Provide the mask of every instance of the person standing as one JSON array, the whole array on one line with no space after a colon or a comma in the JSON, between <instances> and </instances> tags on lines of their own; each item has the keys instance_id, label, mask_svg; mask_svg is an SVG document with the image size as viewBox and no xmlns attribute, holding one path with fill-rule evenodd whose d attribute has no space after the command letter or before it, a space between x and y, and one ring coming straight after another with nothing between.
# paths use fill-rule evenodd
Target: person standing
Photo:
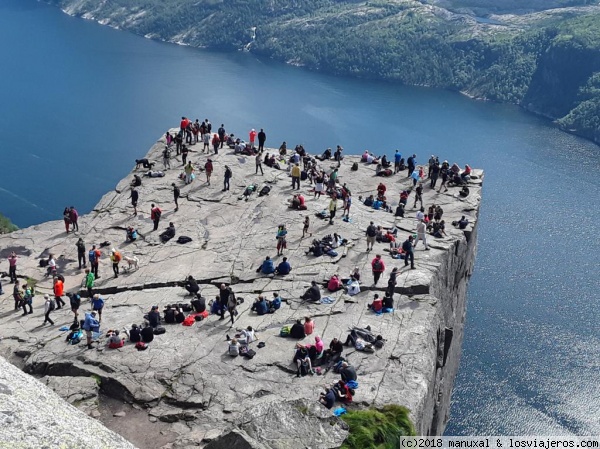
<instances>
[{"instance_id":1,"label":"person standing","mask_svg":"<svg viewBox=\"0 0 600 449\"><path fill-rule=\"evenodd\" d=\"M92 342L93 332L99 332L100 324L98 320L96 320L96 313L97 312L94 311L85 313L85 318L83 326L83 331L84 329L86 333L87 347L88 349L92 349Z\"/></svg>"},{"instance_id":2,"label":"person standing","mask_svg":"<svg viewBox=\"0 0 600 449\"><path fill-rule=\"evenodd\" d=\"M72 230L73 232L77 231L78 232L79 231L78 226L78 213L76 209L72 206L71 206L69 210L69 218L72 225Z\"/></svg>"},{"instance_id":3,"label":"person standing","mask_svg":"<svg viewBox=\"0 0 600 449\"><path fill-rule=\"evenodd\" d=\"M220 141L220 148L223 148L224 141L226 140L226 131L223 124L222 123L218 130L218 133Z\"/></svg>"},{"instance_id":4,"label":"person standing","mask_svg":"<svg viewBox=\"0 0 600 449\"><path fill-rule=\"evenodd\" d=\"M119 252L114 248L112 248L110 258L111 259L114 276L116 279L119 275L119 264L122 258L120 252Z\"/></svg>"},{"instance_id":5,"label":"person standing","mask_svg":"<svg viewBox=\"0 0 600 449\"><path fill-rule=\"evenodd\" d=\"M262 128L261 127L260 131L257 136L258 138L258 142L259 146L258 147L258 151L261 152L264 150L264 145L266 141L266 134Z\"/></svg>"},{"instance_id":6,"label":"person standing","mask_svg":"<svg viewBox=\"0 0 600 449\"><path fill-rule=\"evenodd\" d=\"M137 207L139 196L139 194L136 188L134 187L132 187L130 196L132 207L133 205L134 211L134 216L137 216Z\"/></svg>"},{"instance_id":7,"label":"person standing","mask_svg":"<svg viewBox=\"0 0 600 449\"><path fill-rule=\"evenodd\" d=\"M367 244L367 252L372 250L376 239L377 229L372 220L366 230Z\"/></svg>"},{"instance_id":8,"label":"person standing","mask_svg":"<svg viewBox=\"0 0 600 449\"><path fill-rule=\"evenodd\" d=\"M85 268L85 273L84 284L87 290L89 299L90 298L92 298L93 294L93 290L95 278L94 273L90 271L90 269Z\"/></svg>"},{"instance_id":9,"label":"person standing","mask_svg":"<svg viewBox=\"0 0 600 449\"><path fill-rule=\"evenodd\" d=\"M64 294L64 285L63 281L62 276L57 276L54 281L54 284L53 289L55 297L56 305L56 309L61 309L65 304L65 303L62 298Z\"/></svg>"},{"instance_id":10,"label":"person standing","mask_svg":"<svg viewBox=\"0 0 600 449\"><path fill-rule=\"evenodd\" d=\"M166 170L171 168L170 164L170 160L171 150L168 146L166 146L163 151L163 165L165 170Z\"/></svg>"},{"instance_id":11,"label":"person standing","mask_svg":"<svg viewBox=\"0 0 600 449\"><path fill-rule=\"evenodd\" d=\"M299 190L300 188L301 170L298 163L297 163L292 167L291 171L292 183L292 188L293 190L296 186L296 190Z\"/></svg>"},{"instance_id":12,"label":"person standing","mask_svg":"<svg viewBox=\"0 0 600 449\"><path fill-rule=\"evenodd\" d=\"M230 188L230 180L232 176L232 172L230 168L226 165L225 164L224 181L224 186L223 191L228 191Z\"/></svg>"},{"instance_id":13,"label":"person standing","mask_svg":"<svg viewBox=\"0 0 600 449\"><path fill-rule=\"evenodd\" d=\"M229 294L227 302L227 309L230 315L231 325L233 328L235 316L237 315L237 300L234 293L230 287L227 289L229 292Z\"/></svg>"},{"instance_id":14,"label":"person standing","mask_svg":"<svg viewBox=\"0 0 600 449\"><path fill-rule=\"evenodd\" d=\"M212 140L212 144L214 149L214 154L218 154L218 150L221 142L219 137L217 133L215 133Z\"/></svg>"},{"instance_id":15,"label":"person standing","mask_svg":"<svg viewBox=\"0 0 600 449\"><path fill-rule=\"evenodd\" d=\"M194 172L195 168L190 160L187 165L186 165L184 169L185 175L185 183L186 185L191 183L192 181L192 176Z\"/></svg>"},{"instance_id":16,"label":"person standing","mask_svg":"<svg viewBox=\"0 0 600 449\"><path fill-rule=\"evenodd\" d=\"M86 249L85 244L82 238L80 237L77 242L76 244L78 256L78 259L79 269L85 268L86 266L86 255L85 257Z\"/></svg>"},{"instance_id":17,"label":"person standing","mask_svg":"<svg viewBox=\"0 0 600 449\"><path fill-rule=\"evenodd\" d=\"M386 292L386 297L391 297L393 298L395 288L397 283L397 279L398 269L397 267L394 267L390 275L388 282L388 286Z\"/></svg>"},{"instance_id":18,"label":"person standing","mask_svg":"<svg viewBox=\"0 0 600 449\"><path fill-rule=\"evenodd\" d=\"M76 321L77 323L78 317L78 310L81 304L81 298L79 294L75 293L67 293L68 298L69 296L71 310L74 314L74 321Z\"/></svg>"},{"instance_id":19,"label":"person standing","mask_svg":"<svg viewBox=\"0 0 600 449\"><path fill-rule=\"evenodd\" d=\"M420 219L417 225L417 240L414 242L413 249L415 249L419 241L422 240L425 247L425 250L429 250L429 248L426 239L426 226L424 221Z\"/></svg>"},{"instance_id":20,"label":"person standing","mask_svg":"<svg viewBox=\"0 0 600 449\"><path fill-rule=\"evenodd\" d=\"M98 313L98 322L101 322L102 316L102 312L104 305L104 301L100 296L99 294L94 294L91 301L92 303L92 310Z\"/></svg>"},{"instance_id":21,"label":"person standing","mask_svg":"<svg viewBox=\"0 0 600 449\"><path fill-rule=\"evenodd\" d=\"M255 142L257 135L257 131L256 133L255 129L251 129L251 130L249 133L249 138L251 147L254 148L255 146Z\"/></svg>"},{"instance_id":22,"label":"person standing","mask_svg":"<svg viewBox=\"0 0 600 449\"><path fill-rule=\"evenodd\" d=\"M45 300L44 309L45 318L43 324L44 326L49 321L50 325L54 325L53 321L50 317L51 312L55 309L55 304L48 294L45 294L44 297Z\"/></svg>"},{"instance_id":23,"label":"person standing","mask_svg":"<svg viewBox=\"0 0 600 449\"><path fill-rule=\"evenodd\" d=\"M303 238L307 235L305 234L309 234L309 236L312 236L312 233L309 232L310 223L310 219L309 216L306 216L304 220L303 231L302 238Z\"/></svg>"},{"instance_id":24,"label":"person standing","mask_svg":"<svg viewBox=\"0 0 600 449\"><path fill-rule=\"evenodd\" d=\"M431 189L435 189L436 184L439 177L440 171L440 166L437 160L436 160L430 168L430 187Z\"/></svg>"},{"instance_id":25,"label":"person standing","mask_svg":"<svg viewBox=\"0 0 600 449\"><path fill-rule=\"evenodd\" d=\"M264 174L262 166L262 161L261 152L260 152L256 155L255 160L256 167L255 174L257 174L259 169L260 169L261 173L261 175L265 175Z\"/></svg>"},{"instance_id":26,"label":"person standing","mask_svg":"<svg viewBox=\"0 0 600 449\"><path fill-rule=\"evenodd\" d=\"M230 289L225 284L221 284L220 287L218 299L219 304L220 320L225 320L225 312L227 309L228 301L229 303Z\"/></svg>"},{"instance_id":27,"label":"person standing","mask_svg":"<svg viewBox=\"0 0 600 449\"><path fill-rule=\"evenodd\" d=\"M402 156L398 149L396 151L394 157L395 166L394 173L395 174L399 172L401 172L400 171Z\"/></svg>"},{"instance_id":28,"label":"person standing","mask_svg":"<svg viewBox=\"0 0 600 449\"><path fill-rule=\"evenodd\" d=\"M330 217L329 224L333 226L333 220L335 216L337 208L337 197L335 193L331 196L331 197L328 209Z\"/></svg>"},{"instance_id":29,"label":"person standing","mask_svg":"<svg viewBox=\"0 0 600 449\"><path fill-rule=\"evenodd\" d=\"M17 277L16 273L17 269L17 265L18 257L14 251L13 251L8 258L9 264L9 272L10 282L12 283L16 283L17 281Z\"/></svg>"},{"instance_id":30,"label":"person standing","mask_svg":"<svg viewBox=\"0 0 600 449\"><path fill-rule=\"evenodd\" d=\"M420 202L421 208L423 207L423 201L422 197L423 189L422 183L419 183L416 188L415 191L415 200L413 208L416 208L417 206L417 202Z\"/></svg>"},{"instance_id":31,"label":"person standing","mask_svg":"<svg viewBox=\"0 0 600 449\"><path fill-rule=\"evenodd\" d=\"M182 162L182 166L185 166L187 162L187 158L189 153L189 150L187 146L185 145L183 145L181 150Z\"/></svg>"},{"instance_id":32,"label":"person standing","mask_svg":"<svg viewBox=\"0 0 600 449\"><path fill-rule=\"evenodd\" d=\"M349 213L351 206L352 202L352 198L351 195L349 195L345 198L342 217L346 216L346 218L349 218Z\"/></svg>"},{"instance_id":33,"label":"person standing","mask_svg":"<svg viewBox=\"0 0 600 449\"><path fill-rule=\"evenodd\" d=\"M93 272L94 279L99 279L100 277L98 273L99 264L99 260L101 255L101 253L98 249L97 250L95 245L93 245L91 250L89 251L88 255L88 259L90 263L91 269L92 274Z\"/></svg>"},{"instance_id":34,"label":"person standing","mask_svg":"<svg viewBox=\"0 0 600 449\"><path fill-rule=\"evenodd\" d=\"M175 211L176 213L178 210L178 200L180 196L180 190L175 183L172 183L173 190L174 200L176 206Z\"/></svg>"},{"instance_id":35,"label":"person standing","mask_svg":"<svg viewBox=\"0 0 600 449\"><path fill-rule=\"evenodd\" d=\"M210 184L210 178L213 171L213 167L212 160L208 158L205 164L205 170L207 181L206 181L209 186Z\"/></svg>"},{"instance_id":36,"label":"person standing","mask_svg":"<svg viewBox=\"0 0 600 449\"><path fill-rule=\"evenodd\" d=\"M415 269L414 262L414 257L413 236L411 235L403 242L402 246L402 250L404 251L405 266L408 266L410 260L411 265L411 269Z\"/></svg>"},{"instance_id":37,"label":"person standing","mask_svg":"<svg viewBox=\"0 0 600 449\"><path fill-rule=\"evenodd\" d=\"M442 178L442 182L438 191L439 194L444 187L445 189L444 193L448 191L447 185L447 182L449 174L449 165L447 161L444 161L440 169L440 174Z\"/></svg>"},{"instance_id":38,"label":"person standing","mask_svg":"<svg viewBox=\"0 0 600 449\"><path fill-rule=\"evenodd\" d=\"M70 223L71 225L70 216L70 209L67 207L66 206L63 212L63 219L67 235L70 231Z\"/></svg>"},{"instance_id":39,"label":"person standing","mask_svg":"<svg viewBox=\"0 0 600 449\"><path fill-rule=\"evenodd\" d=\"M202 136L203 143L203 147L202 152L209 152L210 137L210 133L206 133L206 131Z\"/></svg>"},{"instance_id":40,"label":"person standing","mask_svg":"<svg viewBox=\"0 0 600 449\"><path fill-rule=\"evenodd\" d=\"M381 276L385 270L385 265L383 260L380 254L377 254L375 258L373 259L371 263L373 276L374 280L374 284L375 286L378 282Z\"/></svg>"},{"instance_id":41,"label":"person standing","mask_svg":"<svg viewBox=\"0 0 600 449\"><path fill-rule=\"evenodd\" d=\"M160 208L153 203L151 205L151 220L153 221L154 225L153 229L155 232L158 228L162 212Z\"/></svg>"},{"instance_id":42,"label":"person standing","mask_svg":"<svg viewBox=\"0 0 600 449\"><path fill-rule=\"evenodd\" d=\"M24 291L23 299L22 303L23 315L32 314L33 312L32 308L32 304L33 292L31 287L26 283L24 283L22 287L23 287L23 293ZM27 312L26 307L29 306L29 312Z\"/></svg>"},{"instance_id":43,"label":"person standing","mask_svg":"<svg viewBox=\"0 0 600 449\"><path fill-rule=\"evenodd\" d=\"M416 154L414 154L408 158L407 161L408 177L411 177L412 174L415 169L416 165Z\"/></svg>"}]
</instances>

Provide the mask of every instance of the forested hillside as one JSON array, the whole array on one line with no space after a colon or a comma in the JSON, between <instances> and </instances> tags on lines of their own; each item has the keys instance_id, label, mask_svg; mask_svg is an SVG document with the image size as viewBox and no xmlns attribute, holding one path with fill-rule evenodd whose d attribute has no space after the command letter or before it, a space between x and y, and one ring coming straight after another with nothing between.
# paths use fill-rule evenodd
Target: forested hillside
<instances>
[{"instance_id":1,"label":"forested hillside","mask_svg":"<svg viewBox=\"0 0 600 449\"><path fill-rule=\"evenodd\" d=\"M407 84L433 86L462 91L475 97L519 104L528 109L556 120L561 127L600 142L600 8L597 0L421 0L117 0L99 2L92 0L49 0L67 12L153 38L211 48L227 50L247 49L255 54L329 73L367 78L392 80Z\"/></svg>"}]
</instances>

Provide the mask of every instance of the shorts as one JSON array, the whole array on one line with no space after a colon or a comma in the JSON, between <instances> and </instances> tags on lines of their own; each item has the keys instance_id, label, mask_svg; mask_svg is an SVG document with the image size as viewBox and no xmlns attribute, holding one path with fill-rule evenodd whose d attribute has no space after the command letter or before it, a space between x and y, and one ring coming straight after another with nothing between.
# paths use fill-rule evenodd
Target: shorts
<instances>
[{"instance_id":1,"label":"shorts","mask_svg":"<svg viewBox=\"0 0 600 449\"><path fill-rule=\"evenodd\" d=\"M375 243L376 239L376 237L374 236L367 236L367 244L369 244L373 245Z\"/></svg>"},{"instance_id":2,"label":"shorts","mask_svg":"<svg viewBox=\"0 0 600 449\"><path fill-rule=\"evenodd\" d=\"M92 330L85 330L86 336L91 338L92 336Z\"/></svg>"},{"instance_id":3,"label":"shorts","mask_svg":"<svg viewBox=\"0 0 600 449\"><path fill-rule=\"evenodd\" d=\"M137 203L139 202L136 201L132 201L131 203L133 207L137 207Z\"/></svg>"}]
</instances>

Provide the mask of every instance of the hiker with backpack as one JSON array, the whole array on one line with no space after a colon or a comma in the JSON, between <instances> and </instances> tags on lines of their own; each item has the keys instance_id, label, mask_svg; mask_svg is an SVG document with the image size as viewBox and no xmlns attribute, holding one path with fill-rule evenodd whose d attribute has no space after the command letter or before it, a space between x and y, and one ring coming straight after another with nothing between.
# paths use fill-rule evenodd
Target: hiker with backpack
<instances>
[{"instance_id":1,"label":"hiker with backpack","mask_svg":"<svg viewBox=\"0 0 600 449\"><path fill-rule=\"evenodd\" d=\"M32 307L32 300L34 295L33 286L31 288L27 283L23 283L23 295L22 302L23 316L34 313L33 312ZM29 306L29 312L27 312L26 307Z\"/></svg>"},{"instance_id":2,"label":"hiker with backpack","mask_svg":"<svg viewBox=\"0 0 600 449\"><path fill-rule=\"evenodd\" d=\"M65 305L65 303L62 298L64 294L64 279L61 274L54 279L53 291L55 296L56 306L57 309L61 309L61 307Z\"/></svg>"},{"instance_id":3,"label":"hiker with backpack","mask_svg":"<svg viewBox=\"0 0 600 449\"><path fill-rule=\"evenodd\" d=\"M98 272L99 265L99 261L101 256L101 252L97 249L95 245L93 245L91 250L89 251L88 255L88 259L90 263L91 267L91 271L94 275L94 279L100 279Z\"/></svg>"},{"instance_id":4,"label":"hiker with backpack","mask_svg":"<svg viewBox=\"0 0 600 449\"><path fill-rule=\"evenodd\" d=\"M56 308L54 300L52 300L48 294L45 294L44 297L45 302L44 307L44 321L42 325L45 325L47 321L48 323L49 321L50 325L54 325L53 321L50 317L51 312Z\"/></svg>"},{"instance_id":5,"label":"hiker with backpack","mask_svg":"<svg viewBox=\"0 0 600 449\"><path fill-rule=\"evenodd\" d=\"M110 258L111 259L114 276L116 278L118 278L119 274L119 264L122 259L122 257L119 251L118 251L114 248L112 248Z\"/></svg>"},{"instance_id":6,"label":"hiker with backpack","mask_svg":"<svg viewBox=\"0 0 600 449\"><path fill-rule=\"evenodd\" d=\"M371 263L373 276L374 280L374 284L375 286L378 282L381 276L385 270L385 265L383 260L380 254L377 254L375 258L373 259Z\"/></svg>"},{"instance_id":7,"label":"hiker with backpack","mask_svg":"<svg viewBox=\"0 0 600 449\"><path fill-rule=\"evenodd\" d=\"M206 181L208 185L210 185L210 181L211 175L213 171L213 164L211 159L209 157L206 162L204 167L205 169L206 177L207 181Z\"/></svg>"},{"instance_id":8,"label":"hiker with backpack","mask_svg":"<svg viewBox=\"0 0 600 449\"><path fill-rule=\"evenodd\" d=\"M151 217L150 217L154 224L154 226L153 230L156 231L158 228L160 220L162 213L161 209L154 204L153 202L151 205ZM98 278L97 275L96 278Z\"/></svg>"},{"instance_id":9,"label":"hiker with backpack","mask_svg":"<svg viewBox=\"0 0 600 449\"><path fill-rule=\"evenodd\" d=\"M71 310L74 314L74 321L77 322L78 318L78 310L81 304L81 298L79 294L75 293L68 293L65 295L69 298Z\"/></svg>"},{"instance_id":10,"label":"hiker with backpack","mask_svg":"<svg viewBox=\"0 0 600 449\"><path fill-rule=\"evenodd\" d=\"M367 244L367 252L371 251L376 240L377 229L372 220L366 230Z\"/></svg>"},{"instance_id":11,"label":"hiker with backpack","mask_svg":"<svg viewBox=\"0 0 600 449\"><path fill-rule=\"evenodd\" d=\"M76 244L78 256L78 259L79 269L85 268L86 266L86 249L85 244L82 238L80 237L77 242Z\"/></svg>"}]
</instances>

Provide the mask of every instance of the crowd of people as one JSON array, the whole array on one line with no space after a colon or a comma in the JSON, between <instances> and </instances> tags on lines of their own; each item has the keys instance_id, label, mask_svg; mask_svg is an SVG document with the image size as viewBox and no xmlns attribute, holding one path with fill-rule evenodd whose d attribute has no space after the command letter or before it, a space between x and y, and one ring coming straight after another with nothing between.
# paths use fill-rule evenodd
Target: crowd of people
<instances>
[{"instance_id":1,"label":"crowd of people","mask_svg":"<svg viewBox=\"0 0 600 449\"><path fill-rule=\"evenodd\" d=\"M333 154L330 147L318 156L312 156L299 144L290 152L285 141L274 153L265 152L266 134L264 129L249 131L248 142L226 132L223 123L215 133L208 118L202 122L182 117L178 133L165 133L165 147L161 154L164 171L173 169L172 158L180 155L182 172L180 178L184 185L194 183L198 172L204 172L209 186L214 168L213 159L225 145L235 153L254 157L256 174L264 175L263 165L272 169L287 170L294 194L288 204L292 210L307 211L307 198L300 188L308 183L313 202L327 196L327 206L316 216L335 226L340 201L343 221L351 221L352 194L348 185L339 179L343 148L339 144ZM442 207L438 204L425 204L423 196L426 186L438 193L454 185L461 187L459 195L469 196L467 184L473 172L467 164L464 169L432 155L427 165L417 165L417 157L414 153L405 160L397 150L391 162L386 156L377 157L367 150L360 159L364 164L376 164L375 176L386 178L400 176L404 169L413 186L401 191L395 213L391 207L390 193L383 179L361 203L376 210L391 212L397 217L404 218L410 203L417 210L415 232L400 238L400 228L385 229L374 220L365 228L366 252L374 251L377 244L384 244L392 259L402 259L406 268L415 269L415 251L421 242L425 252L430 250L428 237L443 238L447 236ZM113 247L106 255L98 244L87 245L80 236L76 243L78 268L84 272L80 291L65 293L64 279L54 254L41 261L47 276L52 277L53 294L44 294L44 324L54 325L52 313L68 306L62 298L67 295L73 319L66 341L76 345L85 335L87 347L91 349L101 335L102 313L107 298L96 292L100 263L105 260L110 262L114 278L121 276L120 263L126 261L130 269L137 266L137 258L129 258ZM234 327L243 298L237 297L230 285L220 284L218 295L207 304L197 280L190 274L181 284L192 298L188 304L168 304L161 313L156 305L140 318L142 324L133 324L130 329L110 329L105 334L106 346L112 349L122 348L127 339L141 351L165 330L163 324L189 325L207 318L211 312L224 321L227 312L230 328ZM297 377L325 373L333 368L342 377L320 395L319 400L330 409L336 401L350 403L357 387L357 372L342 356L345 344L366 353L383 344L382 337L373 335L369 329L352 328L344 344L334 337L327 348L318 334L310 344L295 343L292 361ZM286 255L288 232L286 224L279 224L275 235L277 255L283 257L278 264L268 254L255 271L259 274L284 277L292 272L292 266ZM14 285L15 310L22 310L24 315L32 315L36 286L30 281L20 282L17 277L18 256L13 252L8 258L10 280ZM249 358L255 353L250 345L260 339L251 325L237 329L233 338L227 337L227 351L231 356L243 355ZM376 293L367 308L376 314L393 312L395 291L400 268L392 267L383 297ZM364 281L357 266L346 279L334 273L322 286L330 293L343 290L350 296L358 294ZM337 231L312 241L306 254L318 257L325 254L335 257L347 241ZM315 323L309 316L281 329L280 335L299 340L315 334ZM260 293L250 307L250 312L260 315L277 313L284 302L276 291L271 299ZM370 262L373 286L377 286L387 269L382 251L378 250ZM63 216L66 233L79 233L78 214L74 207L66 207ZM133 216L137 216L142 178L135 172L131 185L130 196ZM323 300L320 284L314 280L299 300L318 303ZM156 162L143 158L136 160L136 168L143 168L147 177L162 177L154 168ZM148 209L154 231L158 230L163 212L157 204L151 203ZM175 223L171 222L159 236L164 244L176 236ZM146 237L130 224L126 229L126 243ZM194 145L202 145L200 152L208 156L203 164L193 161L190 154ZM229 191L233 171L226 164L223 169L223 191ZM179 210L181 195L180 186L172 182L174 213ZM302 238L314 235L310 231L310 216L303 216ZM79 310L82 306L82 295L89 299L90 310L80 319ZM253 184L244 190L245 199L259 190L259 184ZM464 216L452 225L465 230L470 221ZM329 170L322 164L333 159L338 165ZM259 195L267 195L271 187L260 189Z\"/></svg>"}]
</instances>

